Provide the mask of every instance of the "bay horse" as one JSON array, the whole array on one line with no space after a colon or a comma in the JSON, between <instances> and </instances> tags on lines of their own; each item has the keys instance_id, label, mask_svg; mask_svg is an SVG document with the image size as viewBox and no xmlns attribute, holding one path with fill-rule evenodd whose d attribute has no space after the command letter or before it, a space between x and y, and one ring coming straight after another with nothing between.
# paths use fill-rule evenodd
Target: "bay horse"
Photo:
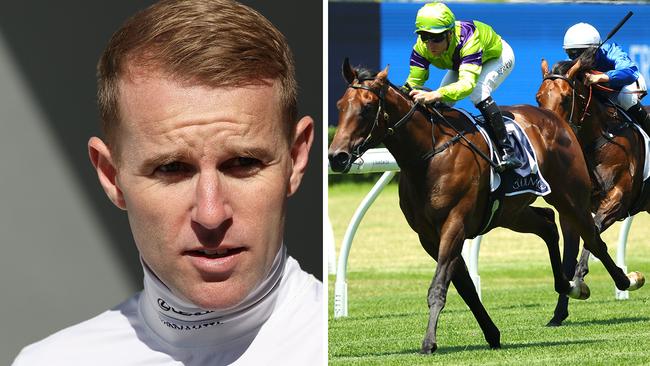
<instances>
[{"instance_id":1,"label":"bay horse","mask_svg":"<svg viewBox=\"0 0 650 366\"><path fill-rule=\"evenodd\" d=\"M642 196L644 153L644 142L639 132L632 126L622 119L619 113L612 113L612 107L605 106L595 94L594 86L589 87L584 84L584 74L593 68L591 54L587 52L575 61L563 61L556 64L550 73L547 60L542 60L541 65L543 80L536 95L538 106L551 110L567 121L575 133L583 151L592 182L592 201L591 210L594 214L594 222L599 232L603 232L615 222L642 211L650 211L650 199L647 193ZM564 240L563 268L567 276L574 276L573 280L578 282L583 281L588 272L589 248L583 249L578 263L576 263L580 239L576 230L560 218L560 223ZM568 317L568 297L560 293L553 317L547 325L558 326ZM639 289L645 283L641 275L629 290Z\"/></svg>"},{"instance_id":2,"label":"bay horse","mask_svg":"<svg viewBox=\"0 0 650 366\"><path fill-rule=\"evenodd\" d=\"M337 103L339 114L338 128L328 151L330 166L334 171L347 172L354 161L368 149L383 142L400 166L399 196L401 209L410 227L417 233L422 247L438 263L427 296L429 311L428 325L421 347L421 353L432 353L437 349L436 330L440 313L445 305L448 288L451 281L472 312L490 348L500 348L500 333L479 299L461 254L464 240L500 226L524 233L533 233L543 239L548 249L556 292L578 298L586 298L587 287L582 283L575 285L568 281L562 270L559 249L559 236L552 209L529 206L537 197L529 193L503 198L501 212L484 228L488 214L490 162L482 158L490 148L473 123L460 111L448 108L434 109L432 114L416 104L388 80L388 67L376 74L360 69L353 69L346 58L343 64L343 74L349 86ZM543 198L555 207L563 219L571 222L592 252L601 259L620 288L628 289L630 280L609 256L589 211L591 182L580 146L566 122L551 111L528 105L503 108L510 112L529 137L537 155L539 167L553 191Z\"/></svg>"}]
</instances>

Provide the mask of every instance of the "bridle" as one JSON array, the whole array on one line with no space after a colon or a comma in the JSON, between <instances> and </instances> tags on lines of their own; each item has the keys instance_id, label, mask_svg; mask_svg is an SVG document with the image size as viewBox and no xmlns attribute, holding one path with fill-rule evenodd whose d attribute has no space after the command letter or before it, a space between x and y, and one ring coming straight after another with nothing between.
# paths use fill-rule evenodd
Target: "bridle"
<instances>
[{"instance_id":1,"label":"bridle","mask_svg":"<svg viewBox=\"0 0 650 366\"><path fill-rule=\"evenodd\" d=\"M373 124L370 131L362 143L356 147L352 153L352 161L354 161L358 158L369 148L374 144L380 143L382 139L378 141L372 141L373 133L378 127L381 118L383 118L383 122L388 124L390 116L385 110L385 98L388 88L392 85L388 82L385 83L378 89L360 83L370 80L376 80L373 78L367 78L365 79L356 79L357 83L353 82L348 85L348 88L366 90L376 95L379 101L377 110ZM388 126L386 136L394 135L396 129L408 122L415 112L418 106L416 103L411 103L413 104L410 110L398 121L393 126Z\"/></svg>"},{"instance_id":2,"label":"bridle","mask_svg":"<svg viewBox=\"0 0 650 366\"><path fill-rule=\"evenodd\" d=\"M572 90L571 110L568 121L569 124L576 133L579 132L582 127L582 123L587 115L588 110L591 102L592 96L592 85L589 86L589 96L588 98L578 125L573 122L574 109L575 105L576 95L585 100L585 97L581 95L576 92L576 88L575 81L570 79L564 75L556 74L547 74L543 80L554 80L559 79L564 81L568 83Z\"/></svg>"},{"instance_id":3,"label":"bridle","mask_svg":"<svg viewBox=\"0 0 650 366\"><path fill-rule=\"evenodd\" d=\"M376 80L373 78L367 78L365 79L357 79L357 83L349 83L348 88L368 90L379 98L379 104L373 125L368 135L361 144L356 147L351 153L352 157L351 161L355 161L373 144L381 142L386 136L390 136L394 134L396 130L408 122L418 108L426 108L410 100L411 107L407 113L391 126L387 126L386 135L376 142L371 142L373 134L379 123L381 117L387 125L388 124L390 115L385 111L385 97L389 87L399 90L400 89L388 81L382 85L379 90L370 87L360 83L370 80ZM425 154L421 159L426 160L443 151L458 141L462 139L468 144L469 148L476 152L492 166L496 169L497 165L491 159L472 142L465 137L463 132L460 131L451 123L435 108L431 108L434 114L445 124L456 132L455 136L440 146ZM430 121L432 125L431 135L433 147L436 143L433 131L433 115L431 115Z\"/></svg>"}]
</instances>

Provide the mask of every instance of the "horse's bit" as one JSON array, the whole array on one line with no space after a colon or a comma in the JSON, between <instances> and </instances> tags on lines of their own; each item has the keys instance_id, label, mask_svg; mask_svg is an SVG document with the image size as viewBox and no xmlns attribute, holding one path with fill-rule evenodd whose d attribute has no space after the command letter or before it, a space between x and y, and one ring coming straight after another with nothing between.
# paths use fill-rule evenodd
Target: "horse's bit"
<instances>
[{"instance_id":1,"label":"horse's bit","mask_svg":"<svg viewBox=\"0 0 650 366\"><path fill-rule=\"evenodd\" d=\"M590 104L592 96L592 87L590 84L589 91L589 97L586 104L584 109L583 114L579 122L581 124L577 125L573 123L574 105L575 107L576 92L575 81L570 79L563 75L557 74L549 74L544 76L544 80L551 80L560 79L568 83L572 90L571 110L570 115L568 121L569 124L576 133L580 131L583 122ZM583 99L585 99L585 97L579 94L577 95Z\"/></svg>"}]
</instances>

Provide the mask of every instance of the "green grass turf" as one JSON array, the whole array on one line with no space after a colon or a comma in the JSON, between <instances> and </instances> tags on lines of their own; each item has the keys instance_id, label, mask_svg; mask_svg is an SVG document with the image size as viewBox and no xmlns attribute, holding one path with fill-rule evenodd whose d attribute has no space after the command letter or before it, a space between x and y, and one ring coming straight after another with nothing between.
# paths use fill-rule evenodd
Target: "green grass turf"
<instances>
[{"instance_id":1,"label":"green grass turf","mask_svg":"<svg viewBox=\"0 0 650 366\"><path fill-rule=\"evenodd\" d=\"M614 284L600 262L591 261L587 283L591 289L591 298L582 302L571 300L568 319L561 328L549 328L544 326L551 317L556 300L547 250L542 240L532 235L516 233L505 229L496 229L484 236L479 257L479 273L481 277L483 303L501 332L502 350L490 350L475 320L452 285L438 327L438 349L435 354L426 356L418 353L426 328L428 313L426 294L435 269L435 263L421 248L416 236L407 225L398 205L397 185L388 186L368 211L357 232L348 262L349 318L333 319L334 274L329 276L329 362L333 365L425 365L436 364L455 365L543 365L556 364L633 365L650 364L650 285L630 294L630 300L614 300ZM339 253L343 235L354 210L373 184L336 184L329 188L329 213ZM638 270L650 275L650 216L644 213L635 217L627 246L627 263L629 271ZM620 223L616 223L602 235L614 259ZM547 205L541 199L535 205Z\"/></svg>"}]
</instances>

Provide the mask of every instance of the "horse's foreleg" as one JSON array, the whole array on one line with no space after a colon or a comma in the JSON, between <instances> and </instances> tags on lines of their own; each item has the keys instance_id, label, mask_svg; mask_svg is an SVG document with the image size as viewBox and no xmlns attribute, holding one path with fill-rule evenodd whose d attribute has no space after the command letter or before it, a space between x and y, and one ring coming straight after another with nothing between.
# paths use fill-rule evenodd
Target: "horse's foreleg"
<instances>
[{"instance_id":1,"label":"horse's foreleg","mask_svg":"<svg viewBox=\"0 0 650 366\"><path fill-rule=\"evenodd\" d=\"M589 272L588 262L591 252L585 247L582 251L579 259L576 266L574 275L573 280L575 282L583 282L585 277Z\"/></svg>"},{"instance_id":2,"label":"horse's foreleg","mask_svg":"<svg viewBox=\"0 0 650 366\"><path fill-rule=\"evenodd\" d=\"M623 195L623 190L619 187L615 187L608 194L606 199L602 201L594 217L594 222L600 234L607 229L616 221L623 218L628 212L625 205L622 203ZM630 291L635 290L643 286L645 282L643 274L635 271L631 272L626 275L629 281L629 285L625 288ZM580 260L580 264L587 265L589 252L584 249ZM614 265L608 261L607 263L603 262L610 274ZM626 281L616 282L617 288L621 289L620 285L625 286ZM602 250L600 254L594 253L600 260L600 255L603 255ZM604 254L608 256L605 246ZM579 275L578 270L575 275Z\"/></svg>"},{"instance_id":3,"label":"horse's foreleg","mask_svg":"<svg viewBox=\"0 0 650 366\"><path fill-rule=\"evenodd\" d=\"M622 214L623 205L620 203L623 196L621 189L619 187L615 187L608 192L606 197L601 201L594 217L594 224L599 234L603 232L613 224ZM582 252L575 271L574 281L582 281L589 271L588 266L588 260L591 253L585 245L585 247ZM594 253L594 255L599 256Z\"/></svg>"},{"instance_id":4,"label":"horse's foreleg","mask_svg":"<svg viewBox=\"0 0 650 366\"><path fill-rule=\"evenodd\" d=\"M438 262L433 279L428 291L427 299L429 307L429 317L426 334L422 343L421 353L429 354L437 350L436 332L439 316L446 303L446 298L450 282L453 274L461 256L462 245L465 238L462 228L462 222L460 219L452 220L447 221L443 226L438 254Z\"/></svg>"},{"instance_id":5,"label":"horse's foreleg","mask_svg":"<svg viewBox=\"0 0 650 366\"><path fill-rule=\"evenodd\" d=\"M594 218L595 225L601 233L611 226L616 221L624 217L627 213L626 206L622 203L624 188L617 186L608 192L607 197L601 202ZM630 291L635 290L643 286L645 282L643 274L639 272L631 272L626 275L630 285L626 285L625 281L615 282L617 287L622 290L621 286L628 286L624 288ZM576 274L577 276L583 262L586 267L589 252L583 251ZM603 262L610 274L614 265L608 261L607 263ZM602 250L598 253L594 253L599 259L602 254ZM605 246L605 254L608 257Z\"/></svg>"},{"instance_id":6,"label":"horse's foreleg","mask_svg":"<svg viewBox=\"0 0 650 366\"><path fill-rule=\"evenodd\" d=\"M643 276L638 272L632 273L630 278L617 266L607 251L607 246L601 238L598 230L590 213L585 208L586 206L579 205L578 202L572 202L570 197L568 197L568 203L573 204L569 206L561 205L557 207L561 216L566 215L567 220L573 225L578 232L580 236L584 241L584 247L595 255L602 263L614 281L617 288L621 290L640 288L644 283Z\"/></svg>"},{"instance_id":7,"label":"horse's foreleg","mask_svg":"<svg viewBox=\"0 0 650 366\"><path fill-rule=\"evenodd\" d=\"M458 263L452 278L452 282L459 294L470 309L482 330L485 338L491 348L500 348L500 332L490 317L479 298L464 261L462 257L457 258Z\"/></svg>"},{"instance_id":8,"label":"horse's foreleg","mask_svg":"<svg viewBox=\"0 0 650 366\"><path fill-rule=\"evenodd\" d=\"M614 261L608 253L606 244L602 240L599 235L596 235L592 243L585 243L585 247L589 249L603 264L615 283L615 286L620 290L626 290L631 291L639 289L644 285L645 281L644 275L640 272L631 272L626 275L621 268L616 265Z\"/></svg>"},{"instance_id":9,"label":"horse's foreleg","mask_svg":"<svg viewBox=\"0 0 650 366\"><path fill-rule=\"evenodd\" d=\"M623 199L623 190L617 186L608 191L606 196L599 204L594 217L594 222L600 233L604 232L609 227L620 218L621 218L628 212L623 212L624 208L621 200Z\"/></svg>"}]
</instances>

